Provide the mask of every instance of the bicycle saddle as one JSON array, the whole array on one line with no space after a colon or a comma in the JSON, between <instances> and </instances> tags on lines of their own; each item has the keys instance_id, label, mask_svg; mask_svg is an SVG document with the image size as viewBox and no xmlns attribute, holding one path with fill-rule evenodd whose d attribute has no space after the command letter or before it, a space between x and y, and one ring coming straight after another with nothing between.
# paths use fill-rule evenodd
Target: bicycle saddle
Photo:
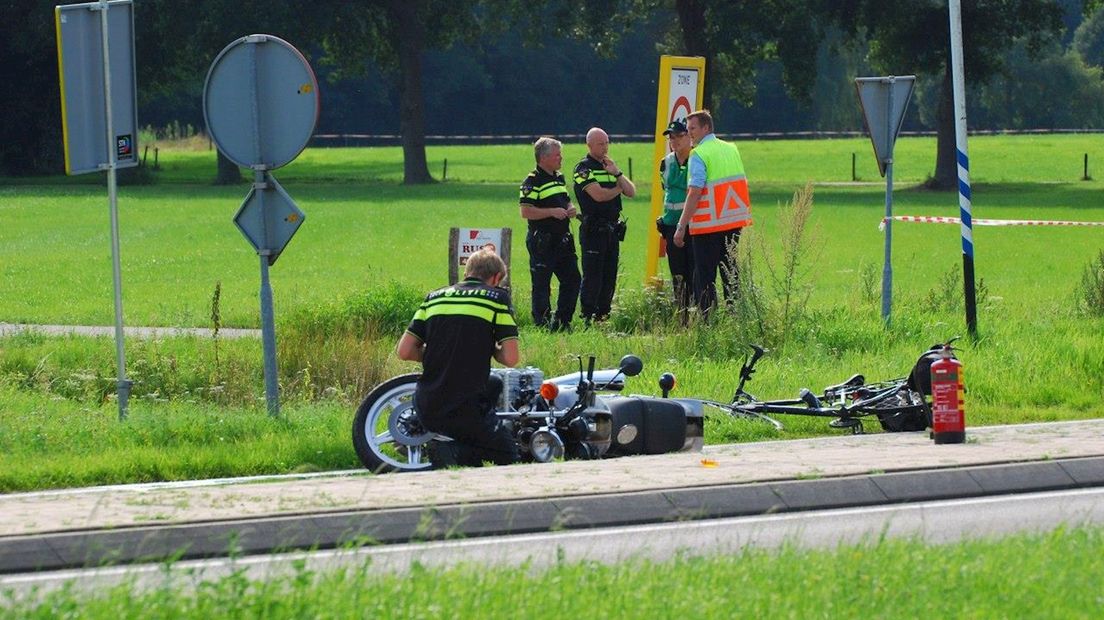
<instances>
[{"instance_id":1,"label":"bicycle saddle","mask_svg":"<svg viewBox=\"0 0 1104 620\"><path fill-rule=\"evenodd\" d=\"M848 379L846 381L836 385L829 386L824 389L825 393L832 392L837 392L844 388L855 388L864 385L865 379L862 374L854 374Z\"/></svg>"}]
</instances>

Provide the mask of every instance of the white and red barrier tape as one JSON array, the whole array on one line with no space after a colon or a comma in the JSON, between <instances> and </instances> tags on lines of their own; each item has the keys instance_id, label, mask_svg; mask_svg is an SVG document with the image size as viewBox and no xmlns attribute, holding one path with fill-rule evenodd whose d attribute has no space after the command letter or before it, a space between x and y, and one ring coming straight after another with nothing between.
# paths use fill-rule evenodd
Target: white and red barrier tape
<instances>
[{"instance_id":1,"label":"white and red barrier tape","mask_svg":"<svg viewBox=\"0 0 1104 620\"><path fill-rule=\"evenodd\" d=\"M972 224L983 226L1104 226L1104 222L1088 221L1033 220L974 219ZM961 219L956 217L920 216L893 216L892 220L907 222L961 224ZM884 230L886 218L882 218L878 229Z\"/></svg>"}]
</instances>

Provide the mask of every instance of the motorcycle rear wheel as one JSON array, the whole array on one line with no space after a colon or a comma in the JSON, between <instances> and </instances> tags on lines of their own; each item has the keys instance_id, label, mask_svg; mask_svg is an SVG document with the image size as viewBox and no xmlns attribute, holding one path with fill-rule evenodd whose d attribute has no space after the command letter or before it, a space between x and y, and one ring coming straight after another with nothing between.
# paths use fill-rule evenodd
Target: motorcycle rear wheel
<instances>
[{"instance_id":1,"label":"motorcycle rear wheel","mask_svg":"<svg viewBox=\"0 0 1104 620\"><path fill-rule=\"evenodd\" d=\"M352 427L353 444L358 457L365 467L376 473L422 471L432 468L425 448L435 435L423 429L417 418L413 398L419 374L413 373L395 377L379 385L367 395L357 410Z\"/></svg>"}]
</instances>

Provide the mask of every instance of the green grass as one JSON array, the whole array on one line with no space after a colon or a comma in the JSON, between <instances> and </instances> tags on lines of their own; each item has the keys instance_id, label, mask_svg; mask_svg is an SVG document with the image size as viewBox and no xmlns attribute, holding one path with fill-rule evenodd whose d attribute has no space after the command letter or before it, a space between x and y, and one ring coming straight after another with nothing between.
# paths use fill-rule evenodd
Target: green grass
<instances>
[{"instance_id":1,"label":"green grass","mask_svg":"<svg viewBox=\"0 0 1104 620\"><path fill-rule=\"evenodd\" d=\"M733 555L683 556L667 561L634 560L611 565L595 563L563 563L545 570L463 565L447 569L427 569L414 565L408 574L379 574L370 566L318 573L302 568L291 576L252 582L240 574L210 582L196 576L197 587L141 590L126 584L90 595L64 590L7 606L13 617L107 619L122 617L179 618L441 618L516 618L520 617L655 618L1004 618L1092 618L1104 612L1099 585L1104 576L1104 533L1098 528L1060 528L1052 532L934 546L911 540L879 540L827 550L803 550L790 546L777 551L749 549Z\"/></svg>"},{"instance_id":2,"label":"green grass","mask_svg":"<svg viewBox=\"0 0 1104 620\"><path fill-rule=\"evenodd\" d=\"M110 339L26 337L0 339L0 437L29 437L41 426L66 442L7 441L5 488L10 490L167 477L197 477L354 464L346 426L358 399L383 378L415 368L396 359L391 348L421 295L446 281L448 228L455 226L515 228L512 274L525 362L557 375L576 367L572 355L594 353L607 366L629 351L641 354L646 374L629 384L635 393L657 393L653 378L666 369L679 376L678 395L729 399L747 341L765 342L774 349L749 388L764 398L792 397L801 386L815 390L857 372L879 379L904 375L924 347L964 332L958 226L897 223L894 227L894 306L888 328L879 318L884 190L878 184L816 186L811 223L816 232L800 252L805 270L795 290L811 292L807 306L790 321L785 339L739 317L684 330L673 319L670 304L641 288L651 186L643 182L650 144L615 144L613 154L626 166L631 155L642 192L626 204L629 224L613 320L599 329L554 336L530 329L529 276L515 189L533 161L528 145L430 148L431 162L449 158L448 183L403 188L399 149L311 149L276 175L307 214L307 221L272 270L277 320L281 387L289 423L325 429L320 460L305 451L289 461L277 435L292 443L301 428L272 426L263 416L260 342L175 338L154 342L128 341L128 375L135 380L135 415L149 422L113 425L114 350ZM1104 414L1104 318L1082 311L1077 293L1084 269L1104 248L1104 228L975 228L981 342L964 349L971 425L1098 417ZM127 325L211 327L211 293L219 282L222 326L258 326L258 259L231 222L247 188L207 185L215 164L209 151L164 151L158 185L122 187L120 198L124 300ZM107 325L113 323L108 217L103 187L49 177L0 187L0 215L5 223L0 252L0 321ZM1082 152L1096 158L1097 136L1005 137L973 139L975 218L1104 220L1100 181L1078 182ZM868 142L856 140L742 142L752 186L755 224L743 246L762 240L760 255L779 257L780 208L806 180L849 181L851 151L860 153L860 178L877 179ZM895 213L957 216L957 194L916 189L932 165L935 139L919 138L899 142ZM217 446L223 417L240 422L254 460L234 466L235 445L197 457L191 445ZM779 436L762 425L714 420L706 432L710 442L759 439ZM114 444L138 452L155 445L173 465L143 470L107 449ZM147 439L138 428L164 418L186 419L179 436ZM819 420L789 418L784 437L827 433ZM583 155L581 145L566 146L565 161Z\"/></svg>"}]
</instances>

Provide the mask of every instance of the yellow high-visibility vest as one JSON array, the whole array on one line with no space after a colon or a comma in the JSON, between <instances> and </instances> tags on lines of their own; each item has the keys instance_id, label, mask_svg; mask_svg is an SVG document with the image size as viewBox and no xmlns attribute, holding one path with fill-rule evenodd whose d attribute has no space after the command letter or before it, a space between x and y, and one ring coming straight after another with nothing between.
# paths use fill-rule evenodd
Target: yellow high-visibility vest
<instances>
[{"instance_id":1,"label":"yellow high-visibility vest","mask_svg":"<svg viewBox=\"0 0 1104 620\"><path fill-rule=\"evenodd\" d=\"M694 152L701 158L706 167L706 185L689 224L689 234L694 235L725 231L752 225L751 206L746 176L737 146L715 138L704 142L694 148Z\"/></svg>"}]
</instances>

